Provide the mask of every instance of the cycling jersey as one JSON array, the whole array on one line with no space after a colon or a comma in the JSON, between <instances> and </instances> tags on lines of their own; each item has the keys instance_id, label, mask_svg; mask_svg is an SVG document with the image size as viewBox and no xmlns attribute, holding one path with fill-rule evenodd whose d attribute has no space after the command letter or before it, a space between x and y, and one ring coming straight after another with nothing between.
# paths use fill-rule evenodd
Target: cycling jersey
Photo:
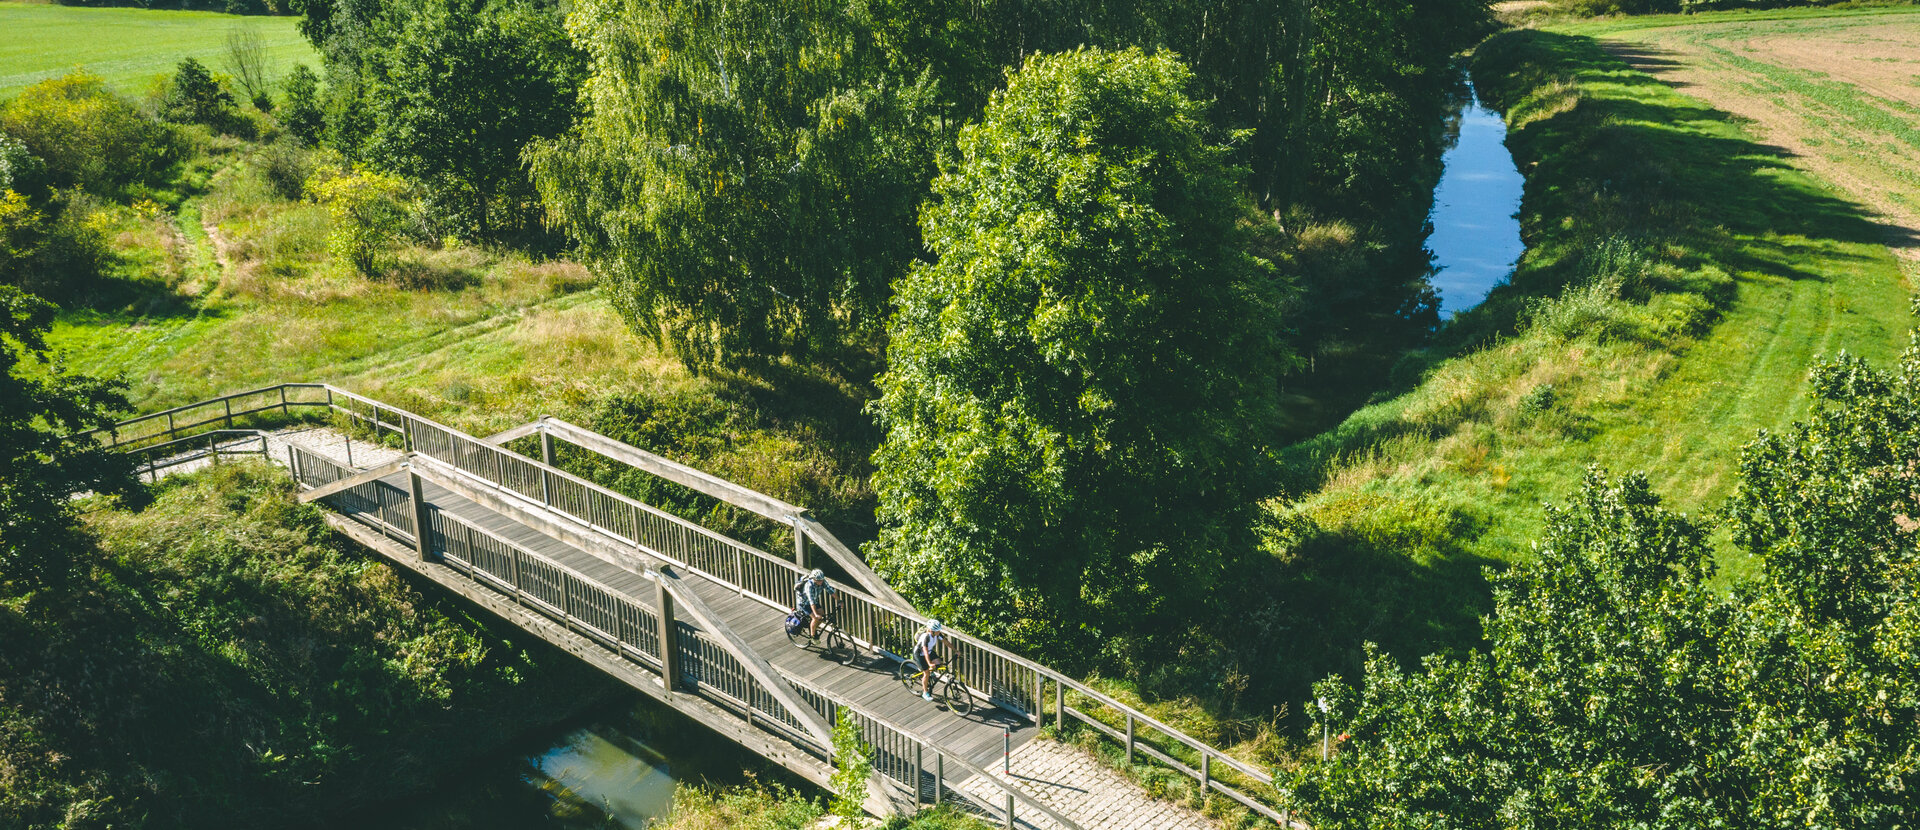
<instances>
[{"instance_id":1,"label":"cycling jersey","mask_svg":"<svg viewBox=\"0 0 1920 830\"><path fill-rule=\"evenodd\" d=\"M824 597L834 589L822 583L818 583L810 579L804 579L794 585L796 597L796 609L801 611L810 612L816 609L824 610Z\"/></svg>"},{"instance_id":2,"label":"cycling jersey","mask_svg":"<svg viewBox=\"0 0 1920 830\"><path fill-rule=\"evenodd\" d=\"M943 632L927 631L922 631L915 640L915 656L927 656L931 660L937 660L939 656L939 650L945 646L946 636Z\"/></svg>"}]
</instances>

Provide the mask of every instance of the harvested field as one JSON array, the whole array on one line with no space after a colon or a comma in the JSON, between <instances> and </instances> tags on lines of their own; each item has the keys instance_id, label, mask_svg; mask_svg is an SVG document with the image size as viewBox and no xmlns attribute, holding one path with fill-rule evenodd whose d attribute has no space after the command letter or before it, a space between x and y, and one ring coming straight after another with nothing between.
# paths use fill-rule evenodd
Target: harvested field
<instances>
[{"instance_id":1,"label":"harvested field","mask_svg":"<svg viewBox=\"0 0 1920 830\"><path fill-rule=\"evenodd\" d=\"M1889 245L1907 261L1910 273L1920 272L1920 8L1905 8L1855 12L1802 13L1767 20L1742 15L1698 16L1708 21L1673 25L1675 17L1601 24L1595 32L1615 55L1697 99L1751 122L1750 131L1845 196L1874 212L1887 228Z\"/></svg>"}]
</instances>

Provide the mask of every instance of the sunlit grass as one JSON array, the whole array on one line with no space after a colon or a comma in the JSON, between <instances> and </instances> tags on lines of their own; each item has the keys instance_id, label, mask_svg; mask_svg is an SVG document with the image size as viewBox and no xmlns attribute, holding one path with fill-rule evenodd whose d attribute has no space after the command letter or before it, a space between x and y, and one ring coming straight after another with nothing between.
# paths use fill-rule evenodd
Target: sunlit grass
<instances>
[{"instance_id":1,"label":"sunlit grass","mask_svg":"<svg viewBox=\"0 0 1920 830\"><path fill-rule=\"evenodd\" d=\"M319 67L319 55L297 31L295 17L239 16L197 11L166 11L126 8L95 8L0 1L0 90L0 99L9 98L31 84L83 67L101 76L125 95L142 95L156 77L171 75L179 61L192 56L216 72L226 72L227 33L240 26L260 33L268 78L278 79L297 62Z\"/></svg>"}]
</instances>

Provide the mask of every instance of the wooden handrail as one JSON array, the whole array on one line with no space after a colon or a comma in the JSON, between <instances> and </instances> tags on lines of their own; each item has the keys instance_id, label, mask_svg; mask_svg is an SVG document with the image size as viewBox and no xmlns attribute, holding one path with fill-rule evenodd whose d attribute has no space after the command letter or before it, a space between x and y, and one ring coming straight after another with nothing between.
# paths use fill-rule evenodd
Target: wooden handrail
<instances>
[{"instance_id":1,"label":"wooden handrail","mask_svg":"<svg viewBox=\"0 0 1920 830\"><path fill-rule=\"evenodd\" d=\"M804 572L797 565L613 491L589 481L489 442L406 411L327 384L313 383L285 383L239 392L130 419L106 428L80 433L77 437L118 430L223 401L293 389L325 389L329 395L326 401L289 401L261 409L289 406L320 406L343 411L355 419L370 420L370 416L340 405L335 399L340 398L367 406L372 413L392 416L396 422L375 421L376 428L388 428L411 437L410 429L397 421L410 420L442 431L455 438L513 456L543 472L606 497L739 548L797 574ZM627 455L640 463L635 467L778 521L792 521L800 516L800 529L844 566L849 561L864 564L801 508L694 469L609 439L558 419L546 418L536 422L556 436L598 452L601 445ZM955 639L1033 675L1041 683L1049 681L1113 710L1187 748L1220 763L1256 782L1271 786L1272 774L1263 772L1074 679L1032 660L1019 656L986 641L948 627ZM870 592L847 589L846 593L860 598L916 626L923 626L928 619L915 611L901 598L897 604ZM733 585L729 581L683 563L677 563L723 584ZM539 430L528 425L510 430L505 435L517 433L530 434ZM490 482L521 498L526 497L499 482ZM1038 721L1039 711L1027 714ZM1036 706L1044 709L1044 703L1036 699ZM609 455L617 460L627 460L618 455ZM605 529L595 527L594 531L604 533ZM885 586L885 592L892 593L891 586ZM547 505L548 510L565 514ZM577 437L589 443L573 441ZM473 475L462 470L462 475Z\"/></svg>"}]
</instances>

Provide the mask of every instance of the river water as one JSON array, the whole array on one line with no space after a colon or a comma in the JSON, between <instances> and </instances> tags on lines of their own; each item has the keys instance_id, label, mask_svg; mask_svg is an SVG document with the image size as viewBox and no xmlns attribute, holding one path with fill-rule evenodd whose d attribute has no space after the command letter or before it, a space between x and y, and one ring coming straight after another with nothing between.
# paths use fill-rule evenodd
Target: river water
<instances>
[{"instance_id":1,"label":"river water","mask_svg":"<svg viewBox=\"0 0 1920 830\"><path fill-rule=\"evenodd\" d=\"M800 788L805 785L673 710L636 694L569 724L534 736L516 746L447 776L440 787L353 818L352 825L385 830L638 830L669 813L676 781L721 785L742 784L754 777Z\"/></svg>"},{"instance_id":2,"label":"river water","mask_svg":"<svg viewBox=\"0 0 1920 830\"><path fill-rule=\"evenodd\" d=\"M1482 105L1471 86L1458 114L1454 140L1443 156L1443 174L1436 188L1430 221L1434 229L1427 243L1439 269L1430 282L1440 296L1443 318L1477 305L1494 286L1507 278L1523 249L1516 215L1524 181L1504 143L1506 129L1502 117Z\"/></svg>"}]
</instances>

